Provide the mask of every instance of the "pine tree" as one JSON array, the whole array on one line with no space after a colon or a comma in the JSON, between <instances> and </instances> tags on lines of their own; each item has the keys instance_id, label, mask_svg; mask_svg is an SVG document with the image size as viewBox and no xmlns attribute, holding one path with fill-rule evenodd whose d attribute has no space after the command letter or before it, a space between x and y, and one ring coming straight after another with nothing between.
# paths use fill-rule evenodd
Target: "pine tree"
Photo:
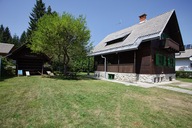
<instances>
[{"instance_id":1,"label":"pine tree","mask_svg":"<svg viewBox=\"0 0 192 128\"><path fill-rule=\"evenodd\" d=\"M11 35L8 27L6 27L3 33L3 41L1 42L6 43L11 43L12 41L12 36Z\"/></svg>"},{"instance_id":2,"label":"pine tree","mask_svg":"<svg viewBox=\"0 0 192 128\"><path fill-rule=\"evenodd\" d=\"M3 38L4 28L2 24L0 27L0 42L3 42Z\"/></svg>"},{"instance_id":3,"label":"pine tree","mask_svg":"<svg viewBox=\"0 0 192 128\"><path fill-rule=\"evenodd\" d=\"M15 34L12 39L12 43L17 47L19 47L20 46L19 37Z\"/></svg>"},{"instance_id":4,"label":"pine tree","mask_svg":"<svg viewBox=\"0 0 192 128\"><path fill-rule=\"evenodd\" d=\"M27 42L27 34L24 30L22 34L21 33L20 42L21 46L22 44Z\"/></svg>"},{"instance_id":5,"label":"pine tree","mask_svg":"<svg viewBox=\"0 0 192 128\"><path fill-rule=\"evenodd\" d=\"M33 9L31 14L29 15L32 15L28 18L30 18L29 27L27 31L27 35L30 39L30 36L32 32L32 31L36 30L38 20L46 13L46 9L45 4L41 1L43 0L36 0L36 3Z\"/></svg>"},{"instance_id":6,"label":"pine tree","mask_svg":"<svg viewBox=\"0 0 192 128\"><path fill-rule=\"evenodd\" d=\"M52 12L51 6L48 6L47 11L48 16L49 15L53 13Z\"/></svg>"}]
</instances>

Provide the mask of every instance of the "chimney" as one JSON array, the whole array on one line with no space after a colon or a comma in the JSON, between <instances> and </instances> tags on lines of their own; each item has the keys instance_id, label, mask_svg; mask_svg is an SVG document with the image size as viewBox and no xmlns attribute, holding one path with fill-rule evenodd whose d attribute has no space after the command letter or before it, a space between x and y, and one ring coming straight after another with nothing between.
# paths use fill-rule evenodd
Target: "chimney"
<instances>
[{"instance_id":1,"label":"chimney","mask_svg":"<svg viewBox=\"0 0 192 128\"><path fill-rule=\"evenodd\" d=\"M146 20L146 16L148 15L145 14L143 14L139 16L140 22L141 23L145 22Z\"/></svg>"}]
</instances>

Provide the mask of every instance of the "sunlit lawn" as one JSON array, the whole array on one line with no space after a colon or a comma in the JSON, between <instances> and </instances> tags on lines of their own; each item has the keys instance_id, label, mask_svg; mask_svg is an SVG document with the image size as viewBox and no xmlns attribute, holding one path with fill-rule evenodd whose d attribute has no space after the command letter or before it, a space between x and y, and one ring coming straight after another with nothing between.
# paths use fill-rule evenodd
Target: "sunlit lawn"
<instances>
[{"instance_id":1,"label":"sunlit lawn","mask_svg":"<svg viewBox=\"0 0 192 128\"><path fill-rule=\"evenodd\" d=\"M50 78L43 78L39 76L35 76L31 77L18 77L7 79L0 79L0 128L14 128L18 127L35 128L39 127L43 128L74 127L85 127L89 128L93 127L114 128L120 127L131 128L173 128L177 127L190 128L192 125L192 96L189 95L161 89L157 88L152 88L148 89L132 86L125 86L120 84L98 80L90 79L82 76L77 79L79 80L70 80Z\"/></svg>"},{"instance_id":2,"label":"sunlit lawn","mask_svg":"<svg viewBox=\"0 0 192 128\"><path fill-rule=\"evenodd\" d=\"M188 82L192 83L192 78L177 78L177 80L184 82Z\"/></svg>"}]
</instances>

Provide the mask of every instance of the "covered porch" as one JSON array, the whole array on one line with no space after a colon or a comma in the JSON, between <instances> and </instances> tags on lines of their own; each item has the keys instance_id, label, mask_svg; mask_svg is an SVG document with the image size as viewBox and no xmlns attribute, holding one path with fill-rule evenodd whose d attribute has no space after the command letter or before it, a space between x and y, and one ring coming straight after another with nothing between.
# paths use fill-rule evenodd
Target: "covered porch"
<instances>
[{"instance_id":1,"label":"covered porch","mask_svg":"<svg viewBox=\"0 0 192 128\"><path fill-rule=\"evenodd\" d=\"M116 53L100 56L95 56L95 71L103 71L110 72L127 73L135 73L136 56L136 51L125 51L127 52ZM106 62L105 61L106 58ZM106 63L106 65L104 64Z\"/></svg>"}]
</instances>

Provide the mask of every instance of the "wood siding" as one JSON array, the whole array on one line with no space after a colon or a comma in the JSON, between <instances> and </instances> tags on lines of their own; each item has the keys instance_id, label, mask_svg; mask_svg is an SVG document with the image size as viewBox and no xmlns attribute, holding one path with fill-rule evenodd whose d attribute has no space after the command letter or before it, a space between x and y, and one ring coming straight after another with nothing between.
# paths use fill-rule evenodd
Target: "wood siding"
<instances>
[{"instance_id":1,"label":"wood siding","mask_svg":"<svg viewBox=\"0 0 192 128\"><path fill-rule=\"evenodd\" d=\"M115 65L108 65L107 67L107 71L110 72L114 72L127 73L133 73L134 65L135 64L118 64L120 65L117 64Z\"/></svg>"},{"instance_id":2,"label":"wood siding","mask_svg":"<svg viewBox=\"0 0 192 128\"><path fill-rule=\"evenodd\" d=\"M24 75L25 75L25 71L29 71L31 75L37 75L41 73L42 71L43 65L44 63L49 61L49 58L43 54L39 54L33 53L29 48L28 49L26 45L24 45L18 49L14 52L13 52L11 56L8 57L14 60L16 60L16 73L17 75L17 70L23 70ZM44 71L46 70L44 67Z\"/></svg>"},{"instance_id":3,"label":"wood siding","mask_svg":"<svg viewBox=\"0 0 192 128\"><path fill-rule=\"evenodd\" d=\"M175 53L169 51L160 47L162 43L162 42L158 40L154 40L153 42L152 40L151 47L151 61L152 59L151 68L151 72L152 70L151 74L170 74L175 73L175 67L161 66L157 66L155 63L155 58L156 60L155 55L158 53L164 55L166 57L170 57L175 58Z\"/></svg>"},{"instance_id":4,"label":"wood siding","mask_svg":"<svg viewBox=\"0 0 192 128\"><path fill-rule=\"evenodd\" d=\"M146 42L142 43L139 47L139 50L137 51L136 58L136 73L139 74L149 74L153 73L151 71L151 62L152 64L151 55L150 43L151 44L150 42Z\"/></svg>"}]
</instances>

